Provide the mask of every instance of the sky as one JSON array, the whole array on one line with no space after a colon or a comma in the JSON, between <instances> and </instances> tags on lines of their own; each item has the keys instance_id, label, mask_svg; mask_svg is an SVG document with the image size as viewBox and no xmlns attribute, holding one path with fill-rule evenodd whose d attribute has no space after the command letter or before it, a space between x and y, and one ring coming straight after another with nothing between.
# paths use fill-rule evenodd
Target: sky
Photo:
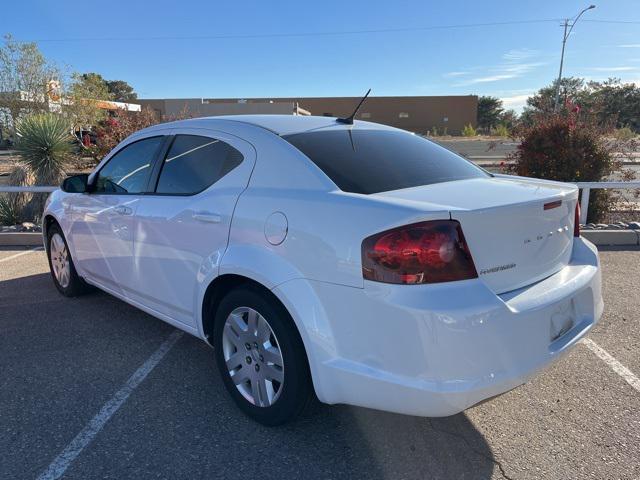
<instances>
[{"instance_id":1,"label":"sky","mask_svg":"<svg viewBox=\"0 0 640 480\"><path fill-rule=\"evenodd\" d=\"M67 71L96 72L109 80L122 79L130 83L142 98L237 98L295 96L360 96L370 87L373 95L490 95L502 98L505 108L521 109L528 96L558 76L562 31L559 19L572 17L589 5L588 1L559 0L411 1L327 1L317 2L177 0L84 2L22 0L5 2L0 12L0 34L12 34L17 40L36 41L44 55ZM564 76L577 76L596 81L614 77L640 84L640 0L594 0L596 8L585 13L566 42Z\"/></svg>"}]
</instances>

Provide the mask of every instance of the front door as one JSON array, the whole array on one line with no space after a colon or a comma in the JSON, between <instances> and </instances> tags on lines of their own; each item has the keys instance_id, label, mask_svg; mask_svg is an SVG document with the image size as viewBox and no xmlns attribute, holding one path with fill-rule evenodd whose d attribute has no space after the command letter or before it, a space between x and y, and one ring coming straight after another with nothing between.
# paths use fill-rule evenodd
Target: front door
<instances>
[{"instance_id":1,"label":"front door","mask_svg":"<svg viewBox=\"0 0 640 480\"><path fill-rule=\"evenodd\" d=\"M255 153L251 145L233 136L201 129L175 129L175 136L158 170L155 191L142 199L136 211L136 227L134 243L135 266L133 277L135 287L128 294L133 299L181 323L195 327L199 283L217 273L219 261L227 246L230 225L237 198L246 187L255 161Z\"/></svg>"},{"instance_id":2,"label":"front door","mask_svg":"<svg viewBox=\"0 0 640 480\"><path fill-rule=\"evenodd\" d=\"M92 192L79 195L74 199L73 206L71 233L77 267L81 275L109 289L122 294L133 273L133 239L135 214L143 193L147 190L154 161L165 137L157 136L129 143L109 158L92 179Z\"/></svg>"}]
</instances>

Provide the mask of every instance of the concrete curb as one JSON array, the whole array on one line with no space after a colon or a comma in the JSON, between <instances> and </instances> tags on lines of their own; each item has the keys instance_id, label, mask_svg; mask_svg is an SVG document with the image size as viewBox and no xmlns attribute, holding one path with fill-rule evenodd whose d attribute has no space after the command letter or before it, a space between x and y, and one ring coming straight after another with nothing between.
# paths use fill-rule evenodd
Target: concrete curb
<instances>
[{"instance_id":1,"label":"concrete curb","mask_svg":"<svg viewBox=\"0 0 640 480\"><path fill-rule=\"evenodd\" d=\"M599 246L640 246L640 231L636 230L583 230L581 233L586 239ZM16 232L14 233L0 233L0 246L43 246L42 234L38 232Z\"/></svg>"},{"instance_id":2,"label":"concrete curb","mask_svg":"<svg viewBox=\"0 0 640 480\"><path fill-rule=\"evenodd\" d=\"M583 230L580 234L597 246L636 246L640 245L640 231L634 230Z\"/></svg>"},{"instance_id":3,"label":"concrete curb","mask_svg":"<svg viewBox=\"0 0 640 480\"><path fill-rule=\"evenodd\" d=\"M43 246L43 240L42 233L38 232L11 232L7 233L0 233L0 246Z\"/></svg>"}]
</instances>

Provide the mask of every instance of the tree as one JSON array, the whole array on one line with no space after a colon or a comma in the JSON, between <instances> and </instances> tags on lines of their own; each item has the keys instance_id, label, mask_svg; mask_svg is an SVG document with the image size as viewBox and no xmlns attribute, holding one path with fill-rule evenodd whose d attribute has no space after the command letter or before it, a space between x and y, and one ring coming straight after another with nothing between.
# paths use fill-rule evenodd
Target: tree
<instances>
[{"instance_id":1,"label":"tree","mask_svg":"<svg viewBox=\"0 0 640 480\"><path fill-rule=\"evenodd\" d=\"M9 35L5 35L4 40L4 45L0 47L0 114L3 118L3 123L13 128L20 115L45 112L49 110L51 101L55 103L59 100L60 92L52 90L53 80L59 78L59 72L57 68L46 60L35 43L25 43L16 41Z\"/></svg>"},{"instance_id":2,"label":"tree","mask_svg":"<svg viewBox=\"0 0 640 480\"><path fill-rule=\"evenodd\" d=\"M77 75L80 79L80 80L92 83L98 85L98 84L102 84L106 87L106 80L100 74L92 72L87 72L89 73L77 74Z\"/></svg>"},{"instance_id":3,"label":"tree","mask_svg":"<svg viewBox=\"0 0 640 480\"><path fill-rule=\"evenodd\" d=\"M614 122L617 128L627 127L636 132L640 132L640 87L632 83L623 84L619 79L611 78L603 82L597 82L593 81L588 83L588 88L590 92L591 107L599 119L601 123L608 122Z\"/></svg>"},{"instance_id":4,"label":"tree","mask_svg":"<svg viewBox=\"0 0 640 480\"><path fill-rule=\"evenodd\" d=\"M107 89L112 94L114 101L125 102L131 102L137 100L137 95L132 87L126 81L120 80L113 80L109 81L106 81Z\"/></svg>"},{"instance_id":5,"label":"tree","mask_svg":"<svg viewBox=\"0 0 640 480\"><path fill-rule=\"evenodd\" d=\"M101 107L100 100L111 100L112 96L109 92L105 82L101 75L93 73L81 74L74 73L72 77L72 81L67 94L63 109L70 118L73 124L74 128L88 128L96 125L106 118L107 114L105 109Z\"/></svg>"},{"instance_id":6,"label":"tree","mask_svg":"<svg viewBox=\"0 0 640 480\"><path fill-rule=\"evenodd\" d=\"M513 130L516 126L519 120L518 115L514 109L508 109L510 110L505 110L502 114L500 119L500 123L504 125L509 131Z\"/></svg>"},{"instance_id":7,"label":"tree","mask_svg":"<svg viewBox=\"0 0 640 480\"><path fill-rule=\"evenodd\" d=\"M80 76L85 80L90 79L97 84L102 82L109 93L112 100L122 102L130 102L137 99L137 95L132 87L126 81L120 80L105 80L100 74L94 73L87 73Z\"/></svg>"},{"instance_id":8,"label":"tree","mask_svg":"<svg viewBox=\"0 0 640 480\"><path fill-rule=\"evenodd\" d=\"M483 130L488 133L490 129L496 126L500 123L501 115L503 111L502 102L499 98L488 96L481 96L478 100L477 122L479 129Z\"/></svg>"},{"instance_id":9,"label":"tree","mask_svg":"<svg viewBox=\"0 0 640 480\"><path fill-rule=\"evenodd\" d=\"M523 115L527 120L534 114L553 114L557 79L551 84L542 88L534 95L527 99L527 105L524 110ZM560 80L560 89L561 107L560 111L566 113L564 106L567 100L583 105L586 105L585 84L584 79L573 77L563 78Z\"/></svg>"},{"instance_id":10,"label":"tree","mask_svg":"<svg viewBox=\"0 0 640 480\"><path fill-rule=\"evenodd\" d=\"M598 124L604 127L615 127L619 128L627 126L636 132L640 132L640 87L632 83L622 83L619 79L611 78L603 82L590 81L586 82L580 78L570 77L561 79L561 107L557 113L568 114L568 105L571 109L576 106L584 113L594 116ZM531 125L534 118L540 115L552 115L557 81L541 89L533 96L529 98L521 118L526 124Z\"/></svg>"}]
</instances>

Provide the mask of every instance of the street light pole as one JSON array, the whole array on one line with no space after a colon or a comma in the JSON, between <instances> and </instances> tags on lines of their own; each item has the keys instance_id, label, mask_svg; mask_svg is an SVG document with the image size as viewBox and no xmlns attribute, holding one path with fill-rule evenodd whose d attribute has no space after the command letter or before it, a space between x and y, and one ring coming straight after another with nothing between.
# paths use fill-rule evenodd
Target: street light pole
<instances>
[{"instance_id":1,"label":"street light pole","mask_svg":"<svg viewBox=\"0 0 640 480\"><path fill-rule=\"evenodd\" d=\"M563 64L566 42L573 28L577 22L580 17L588 10L596 8L595 4L590 6L582 10L573 20L565 19L563 25L564 29L563 36L561 56L559 73L556 85L555 99L554 104L554 112L558 111L560 93L560 89L562 76ZM568 26L569 28L567 32Z\"/></svg>"}]
</instances>

